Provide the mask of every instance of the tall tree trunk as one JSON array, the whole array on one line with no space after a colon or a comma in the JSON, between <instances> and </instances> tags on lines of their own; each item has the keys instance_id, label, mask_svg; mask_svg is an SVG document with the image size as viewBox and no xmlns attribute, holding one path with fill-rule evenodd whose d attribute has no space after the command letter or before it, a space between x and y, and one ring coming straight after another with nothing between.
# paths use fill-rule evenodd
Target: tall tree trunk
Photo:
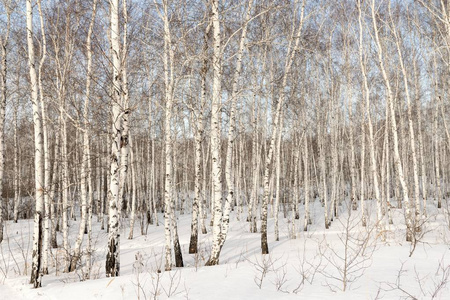
<instances>
[{"instance_id":1,"label":"tall tree trunk","mask_svg":"<svg viewBox=\"0 0 450 300\"><path fill-rule=\"evenodd\" d=\"M46 59L47 52L46 45L46 41L45 28L40 1L38 1L39 18L42 37L41 46L41 58L39 63L38 80L38 84L40 100L43 138L44 176L44 218L43 241L42 273L45 275L48 274L49 243L50 235L50 208L51 204L50 191L50 152L48 138L48 129L46 109L47 104L44 98L42 83L42 68Z\"/></svg>"},{"instance_id":2,"label":"tall tree trunk","mask_svg":"<svg viewBox=\"0 0 450 300\"><path fill-rule=\"evenodd\" d=\"M14 112L14 121L13 119L14 127L14 222L17 223L18 221L19 216L20 196L20 179L19 181L20 176L19 153L18 133L17 114L17 107L15 107Z\"/></svg>"},{"instance_id":3,"label":"tall tree trunk","mask_svg":"<svg viewBox=\"0 0 450 300\"><path fill-rule=\"evenodd\" d=\"M195 156L194 159L194 167L195 171L194 180L194 197L192 207L191 235L190 238L189 253L192 254L197 253L198 249L198 217L202 209L201 200L201 191L202 187L201 182L202 174L201 170L202 164L202 146L204 127L204 116L203 111L206 104L206 79L208 68L208 35L212 24L208 23L204 36L204 42L202 51L203 59L203 63L201 71L201 92L200 107L196 109L195 113L197 117L194 147ZM206 230L203 217L203 223L202 229ZM203 189L207 188L204 185Z\"/></svg>"},{"instance_id":4,"label":"tall tree trunk","mask_svg":"<svg viewBox=\"0 0 450 300\"><path fill-rule=\"evenodd\" d=\"M378 57L378 61L387 91L387 100L389 108L391 124L391 128L394 145L394 163L396 170L396 172L402 188L403 201L405 202L405 216L407 228L406 237L406 241L412 241L412 224L409 199L408 190L404 176L401 158L400 157L398 141L397 125L395 117L394 102L394 98L392 93L390 80L385 69L383 50L379 37L375 6L375 0L372 0L371 5L371 12Z\"/></svg>"},{"instance_id":5,"label":"tall tree trunk","mask_svg":"<svg viewBox=\"0 0 450 300\"><path fill-rule=\"evenodd\" d=\"M222 178L221 153L221 104L221 93L222 61L221 57L222 53L219 16L219 0L212 0L211 5L211 19L213 30L213 60L212 58L213 72L212 103L211 112L211 147L212 169L212 181L213 197L212 202L214 205L213 232L213 239L210 257L205 265L217 265L219 262L219 257L221 245L222 221Z\"/></svg>"},{"instance_id":6,"label":"tall tree trunk","mask_svg":"<svg viewBox=\"0 0 450 300\"><path fill-rule=\"evenodd\" d=\"M273 121L272 131L269 148L266 150L267 156L265 160L264 177L264 196L261 209L261 246L262 254L268 254L269 250L267 240L267 207L269 199L270 187L269 183L270 175L270 170L277 132L279 130L280 118L283 104L286 96L285 91L287 85L287 81L295 55L298 49L300 40L300 36L303 25L305 1L303 1L301 6L300 19L300 23L295 31L295 17L294 15L292 34L289 44L288 51L289 55L285 63L284 73L281 87L281 91L275 111L275 117Z\"/></svg>"},{"instance_id":7,"label":"tall tree trunk","mask_svg":"<svg viewBox=\"0 0 450 300\"><path fill-rule=\"evenodd\" d=\"M424 150L424 146L422 134L422 116L420 98L420 89L419 76L417 66L417 62L415 58L413 61L414 75L415 97L415 103L417 116L416 121L417 119L417 128L419 148L419 152L421 173L422 198L422 216L425 217L427 216L426 208L427 200L427 190L426 186L427 182L427 176L425 167Z\"/></svg>"},{"instance_id":8,"label":"tall tree trunk","mask_svg":"<svg viewBox=\"0 0 450 300\"><path fill-rule=\"evenodd\" d=\"M134 156L134 150L132 149L138 149L133 147L132 139L130 137L131 158L131 179L132 183L131 186L132 192L131 190L132 196L131 206L130 223L130 229L128 239L133 239L133 235L135 219L136 209L136 195L137 191L136 180L136 167L137 169L136 162Z\"/></svg>"},{"instance_id":9,"label":"tall tree trunk","mask_svg":"<svg viewBox=\"0 0 450 300\"><path fill-rule=\"evenodd\" d=\"M276 183L276 197L274 210L275 222L275 241L279 241L279 222L278 218L280 193L280 186L281 164L281 153L282 131L282 113L280 117L281 121L280 128L278 135L276 149L276 164L275 162L276 173L275 177ZM296 173L294 170L295 183L294 186L294 194L296 195L294 200L298 205L298 183ZM296 217L295 213L297 212L295 203L293 204L294 210L293 208L292 225L293 223L292 237L295 238L295 221ZM298 167L297 164L297 157L294 157L294 167L296 171ZM293 151L298 155L297 151Z\"/></svg>"},{"instance_id":10,"label":"tall tree trunk","mask_svg":"<svg viewBox=\"0 0 450 300\"><path fill-rule=\"evenodd\" d=\"M38 92L38 84L35 63L35 57L33 39L33 10L31 0L27 0L26 4L28 57L28 63L30 76L31 90L31 97L33 113L34 131L34 151L35 155L34 159L35 177L35 198L36 202L33 237L32 263L31 278L30 283L36 288L41 287L42 277L42 267L41 263L42 255L43 225L44 203L44 179L43 156L44 149L42 131L42 122L40 114Z\"/></svg>"},{"instance_id":11,"label":"tall tree trunk","mask_svg":"<svg viewBox=\"0 0 450 300\"><path fill-rule=\"evenodd\" d=\"M81 246L86 228L88 216L87 215L89 210L93 188L91 180L91 169L89 168L90 162L90 143L89 120L89 111L90 91L92 71L92 60L91 39L95 19L97 0L93 0L93 5L92 14L88 31L86 42L87 68L86 79L86 87L83 116L83 151L81 165L81 183L80 187L81 191L81 215L78 234L74 248L74 252L70 263L69 271L74 271L80 258L81 250Z\"/></svg>"},{"instance_id":12,"label":"tall tree trunk","mask_svg":"<svg viewBox=\"0 0 450 300\"><path fill-rule=\"evenodd\" d=\"M311 224L310 212L309 205L309 193L310 195L309 186L310 181L309 174L309 167L308 144L308 135L307 130L305 125L305 131L303 145L303 160L304 168L303 166L304 176L304 198L305 196L304 203L304 208L305 212L303 230L307 232L308 225ZM304 111L304 116L306 116L306 108Z\"/></svg>"},{"instance_id":13,"label":"tall tree trunk","mask_svg":"<svg viewBox=\"0 0 450 300\"><path fill-rule=\"evenodd\" d=\"M112 101L112 128L110 174L110 183L108 199L109 205L109 230L106 261L106 277L112 277L119 276L120 266L120 212L118 208L119 204L119 190L120 182L126 178L120 178L119 172L121 148L121 110L122 88L120 77L121 67L119 19L119 0L109 0L110 8L111 40L111 48L113 75L113 79L112 84L113 88Z\"/></svg>"},{"instance_id":14,"label":"tall tree trunk","mask_svg":"<svg viewBox=\"0 0 450 300\"><path fill-rule=\"evenodd\" d=\"M370 108L370 90L368 84L366 68L364 56L363 45L363 30L360 4L358 1L358 11L359 15L358 19L359 25L359 58L362 76L363 76L364 91L363 94L365 97L365 107L364 111L367 116L368 127L369 131L369 151L371 164L370 165L370 169L373 180L373 187L375 194L375 198L377 205L377 226L378 232L382 234L382 239L385 240L384 230L384 226L382 210L382 201L380 195L378 177L376 158L374 135L373 131L372 118ZM385 134L389 133L386 129Z\"/></svg>"},{"instance_id":15,"label":"tall tree trunk","mask_svg":"<svg viewBox=\"0 0 450 300\"><path fill-rule=\"evenodd\" d=\"M0 44L2 59L1 58L0 75L0 244L3 240L3 214L4 216L3 207L3 199L2 195L3 191L3 179L5 163L5 119L6 104L7 92L7 50L10 30L11 22L11 9L7 3L5 3L6 17L6 26L5 35L0 37ZM17 224L16 207L17 200L17 196L15 196L14 209L14 219ZM15 123L15 128L17 127L16 120L16 110L14 117ZM16 136L15 134L14 142L16 143ZM16 168L16 159L14 161ZM14 156L16 157L16 151Z\"/></svg>"},{"instance_id":16,"label":"tall tree trunk","mask_svg":"<svg viewBox=\"0 0 450 300\"><path fill-rule=\"evenodd\" d=\"M401 50L399 37L397 31L393 23L392 30L394 35L398 53L400 65L403 77L407 106L408 127L409 131L409 135L413 165L414 188L415 210L415 216L414 225L416 231L420 231L420 215L420 190L418 174L418 170L416 150L415 134L413 124L411 103L407 73L403 60L403 55ZM389 9L390 16L392 16L390 9L390 4Z\"/></svg>"},{"instance_id":17,"label":"tall tree trunk","mask_svg":"<svg viewBox=\"0 0 450 300\"><path fill-rule=\"evenodd\" d=\"M120 65L121 69L119 69L121 80L122 78L120 105L122 110L121 114L120 143L120 167L119 202L118 201L119 224L121 221L121 215L124 198L125 186L128 171L129 161L129 124L128 120L130 111L128 107L129 105L129 98L127 74L127 55L128 51L127 40L128 31L127 28L128 17L127 10L127 0L122 0L123 6L123 16L122 14L123 30L122 34L123 38L122 53ZM120 41L119 46L120 48Z\"/></svg>"},{"instance_id":18,"label":"tall tree trunk","mask_svg":"<svg viewBox=\"0 0 450 300\"><path fill-rule=\"evenodd\" d=\"M365 228L367 222L366 218L365 203L365 154L365 148L366 144L365 137L366 136L365 131L365 127L364 120L362 120L363 122L362 126L361 143L361 152L360 156L361 158L360 166L361 164L360 173L360 201L361 213L362 219L361 217L362 224Z\"/></svg>"},{"instance_id":19,"label":"tall tree trunk","mask_svg":"<svg viewBox=\"0 0 450 300\"><path fill-rule=\"evenodd\" d=\"M232 203L233 205L235 188L232 176L233 167L232 160L235 138L237 101L239 90L239 84L241 77L242 63L242 59L246 43L247 26L251 15L253 0L249 0L244 21L242 28L239 46L236 59L236 68L234 73L231 98L231 107L228 134L228 140L226 156L225 175L228 192L224 207L221 228L221 234L219 244L219 252L216 257L219 257L221 249L226 239L229 227L229 217L231 210ZM219 96L220 98L220 91Z\"/></svg>"},{"instance_id":20,"label":"tall tree trunk","mask_svg":"<svg viewBox=\"0 0 450 300\"><path fill-rule=\"evenodd\" d=\"M173 171L173 149L172 130L171 125L172 121L173 101L173 85L174 81L173 76L173 52L171 44L171 36L169 24L168 9L168 1L164 0L164 13L163 17L164 27L164 55L163 53L164 67L165 97L166 104L165 107L165 174L165 184L164 188L165 204L164 212L165 228L165 270L170 271L172 267L171 240L173 237L174 246L177 247L178 239L177 233L174 226L176 221L175 216L174 208Z\"/></svg>"}]
</instances>

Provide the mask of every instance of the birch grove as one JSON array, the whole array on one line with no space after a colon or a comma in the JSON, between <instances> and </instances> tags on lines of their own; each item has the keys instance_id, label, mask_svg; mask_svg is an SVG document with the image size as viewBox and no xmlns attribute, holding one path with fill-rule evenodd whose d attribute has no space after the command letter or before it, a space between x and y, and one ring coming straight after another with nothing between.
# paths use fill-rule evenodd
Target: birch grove
<instances>
[{"instance_id":1,"label":"birch grove","mask_svg":"<svg viewBox=\"0 0 450 300\"><path fill-rule=\"evenodd\" d=\"M267 260L273 248L289 239L296 243L319 227L326 234L352 217L362 232L376 232L377 242L387 243L398 234L414 248L440 213L450 229L450 136L449 132L450 94L450 5L445 1L340 1L338 6L326 0L260 1L188 1L88 0L54 2L1 0L0 15L0 243L13 243L11 224L33 219L30 268L26 273L35 289L45 284L46 274L74 273L85 279L121 276L120 258L130 254L121 250L121 241L159 240L161 248L152 250L160 272L198 265L217 266L230 246L226 241L235 228L257 239L261 248L244 250Z\"/></svg>"}]
</instances>

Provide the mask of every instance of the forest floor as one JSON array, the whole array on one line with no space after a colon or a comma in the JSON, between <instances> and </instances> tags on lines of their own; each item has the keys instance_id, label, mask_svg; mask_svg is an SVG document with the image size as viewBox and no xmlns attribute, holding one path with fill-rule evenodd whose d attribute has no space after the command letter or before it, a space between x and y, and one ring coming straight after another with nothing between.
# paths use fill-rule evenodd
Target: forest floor
<instances>
[{"instance_id":1,"label":"forest floor","mask_svg":"<svg viewBox=\"0 0 450 300\"><path fill-rule=\"evenodd\" d=\"M165 272L163 260L164 234L163 217L159 215L159 226L149 225L147 234L142 236L138 219L134 231L134 239L128 240L129 224L125 218L122 223L120 252L121 268L119 278L106 278L104 268L106 252L107 234L93 218L93 266L90 280L84 280L82 272L62 273L62 250L52 249L50 274L43 277L42 288L33 289L29 282L33 220L20 220L17 224L7 221L5 225L5 239L0 245L0 299L109 299L300 299L415 299L450 299L450 239L448 210L443 208L438 210L433 202L429 201L428 214L421 231L415 234L417 242L414 251L411 243L405 242L404 210L392 209L394 225L386 225L386 241L382 241L374 223L375 215L369 215L367 227L361 226L359 209L349 214L345 204L339 207L340 216L332 222L328 230L324 229L323 209L317 200L312 205L312 224L307 232L302 231L303 215L293 223L291 218L283 218L283 211L280 212L280 240L275 242L274 231L274 218L269 216L268 236L270 255L260 255L260 233L250 233L245 214L241 215L241 221L237 221L236 213L232 212L229 233L220 257L220 266L204 267L211 247L211 231L208 225L208 234L199 236L199 254L188 254L191 214L180 215L178 222L179 233L185 267ZM73 241L78 230L78 222L70 221L70 236ZM376 212L375 203L367 202L368 211ZM291 238L292 224L295 224L296 239ZM63 240L58 232L58 244Z\"/></svg>"}]
</instances>

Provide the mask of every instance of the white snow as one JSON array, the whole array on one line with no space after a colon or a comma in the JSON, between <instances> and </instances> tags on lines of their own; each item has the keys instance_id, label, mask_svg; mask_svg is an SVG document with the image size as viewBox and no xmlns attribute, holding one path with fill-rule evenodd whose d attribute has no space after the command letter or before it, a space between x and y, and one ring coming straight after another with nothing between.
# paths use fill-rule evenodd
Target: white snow
<instances>
[{"instance_id":1,"label":"white snow","mask_svg":"<svg viewBox=\"0 0 450 300\"><path fill-rule=\"evenodd\" d=\"M245 221L246 215L241 215L241 221L236 221L236 213L232 213L229 234L221 254L220 266L204 267L211 247L211 227L208 234L199 236L199 251L197 255L188 254L191 218L189 214L179 215L179 232L185 268L175 268L170 272L156 272L164 266L161 257L164 244L163 226L149 225L147 235L141 235L138 220L133 240L128 240L128 219L122 222L120 255L121 263L120 278L105 278L104 266L107 237L106 231L102 231L94 216L93 238L94 242L93 268L90 280L83 280L82 271L63 273L61 264L62 250L52 249L50 275L44 276L42 288L33 289L29 282L31 256L32 220L20 220L17 224L7 221L5 225L5 239L0 246L0 299L110 299L246 299L396 299L412 297L423 299L433 299L450 299L450 235L446 208L439 209L429 200L428 216L414 252L410 258L411 243L405 242L405 229L402 209L393 209L394 225L387 225L387 242L382 242L374 227L372 216L366 229L359 222L360 211L355 211L348 217L346 205L340 206L341 215L332 222L330 229L325 230L323 223L323 209L318 200L312 204L312 224L308 232L302 232L303 214L296 221L297 239L291 239L289 235L292 218L283 219L283 209L280 210L280 241L274 242L274 218L269 214L269 240L270 254L265 256L260 255L260 233L249 233L249 224ZM350 281L343 292L344 265L346 260L348 268L347 276ZM74 241L78 224L71 220L70 235ZM372 203L368 202L368 211L375 211ZM62 238L58 232L58 241L61 245ZM347 236L345 228L352 228Z\"/></svg>"}]
</instances>

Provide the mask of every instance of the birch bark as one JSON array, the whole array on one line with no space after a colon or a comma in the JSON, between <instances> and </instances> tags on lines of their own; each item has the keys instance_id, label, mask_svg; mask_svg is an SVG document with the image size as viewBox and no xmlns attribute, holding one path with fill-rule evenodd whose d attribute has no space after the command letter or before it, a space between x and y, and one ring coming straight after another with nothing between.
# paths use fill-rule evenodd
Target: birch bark
<instances>
[{"instance_id":1,"label":"birch bark","mask_svg":"<svg viewBox=\"0 0 450 300\"><path fill-rule=\"evenodd\" d=\"M38 83L35 64L35 56L33 40L34 35L33 30L33 15L32 0L27 0L26 5L26 22L27 34L28 56L28 61L31 89L31 99L33 112L34 132L34 147L35 159L34 163L35 173L35 194L36 204L34 222L33 238L32 263L31 278L30 283L36 288L41 287L42 277L42 267L41 263L42 255L43 224L44 204L44 180L43 153L44 149L42 131L42 121L39 108L38 87Z\"/></svg>"},{"instance_id":2,"label":"birch bark","mask_svg":"<svg viewBox=\"0 0 450 300\"><path fill-rule=\"evenodd\" d=\"M385 69L383 49L379 37L375 5L375 0L371 0L371 12L378 58L378 62L387 91L387 102L388 102L391 124L391 129L394 146L394 162L397 173L402 189L403 200L405 203L405 216L407 228L406 237L406 241L412 241L412 224L408 191L403 171L402 162L400 158L399 149L397 127L396 118L395 120L394 100L390 80Z\"/></svg>"},{"instance_id":3,"label":"birch bark","mask_svg":"<svg viewBox=\"0 0 450 300\"><path fill-rule=\"evenodd\" d=\"M112 97L112 126L110 173L110 184L108 197L109 207L109 229L107 250L106 263L106 277L112 277L119 276L120 268L120 229L119 192L120 181L125 179L120 177L119 171L121 148L121 106L122 92L120 75L121 69L120 42L119 15L119 0L109 0L110 7L111 45L112 65L113 73L112 86L113 90Z\"/></svg>"},{"instance_id":4,"label":"birch bark","mask_svg":"<svg viewBox=\"0 0 450 300\"><path fill-rule=\"evenodd\" d=\"M410 143L413 166L414 188L415 210L415 219L414 223L416 231L420 231L420 215L421 217L420 208L420 190L418 174L418 167L417 162L416 147L415 134L413 124L411 103L411 99L408 80L407 73L403 60L403 54L401 50L400 41L398 33L395 24L392 24L392 31L394 35L395 41L397 48L397 52L399 56L399 61L403 77L407 106L407 110L408 124ZM391 7L389 2L389 13L391 18L391 22L393 23L392 18Z\"/></svg>"},{"instance_id":5,"label":"birch bark","mask_svg":"<svg viewBox=\"0 0 450 300\"><path fill-rule=\"evenodd\" d=\"M11 12L10 3L4 3L6 12L6 28L4 36L0 36L0 44L2 59L1 58L0 75L0 244L3 240L3 214L4 216L3 208L3 200L2 196L3 188L3 181L5 162L5 134L4 130L5 124L5 117L7 94L7 73L8 69L7 62L7 50L10 30L11 24ZM15 218L15 222L17 222L16 210L17 196L15 196L14 214ZM16 167L16 158L14 161ZM14 117L16 120L16 113ZM16 142L16 136L15 138L15 144Z\"/></svg>"},{"instance_id":6,"label":"birch bark","mask_svg":"<svg viewBox=\"0 0 450 300\"><path fill-rule=\"evenodd\" d=\"M293 23L292 35L288 47L288 58L286 59L280 94L276 108L275 116L273 122L271 138L267 153L267 156L265 160L264 177L263 181L264 183L264 196L261 209L261 246L262 254L268 254L269 252L267 240L267 208L269 200L270 186L270 167L272 163L272 158L275 145L276 136L279 129L280 116L285 98L286 89L287 85L287 81L295 55L298 49L300 40L301 31L303 26L304 16L305 1L303 1L301 6L300 15L300 23L295 31L295 20Z\"/></svg>"},{"instance_id":7,"label":"birch bark","mask_svg":"<svg viewBox=\"0 0 450 300\"><path fill-rule=\"evenodd\" d=\"M93 187L90 180L91 176L91 169L89 168L90 162L90 142L89 119L89 107L92 71L92 50L91 40L96 12L97 0L93 0L92 14L86 40L87 69L86 78L85 97L83 115L83 151L81 165L81 178L80 182L81 196L81 216L77 239L75 244L70 266L68 271L75 271L81 252L81 247L88 219L88 213Z\"/></svg>"},{"instance_id":8,"label":"birch bark","mask_svg":"<svg viewBox=\"0 0 450 300\"><path fill-rule=\"evenodd\" d=\"M202 196L201 190L202 188L201 182L202 176L201 166L202 168L202 147L204 127L204 116L203 112L206 104L206 79L208 68L208 37L210 30L212 24L208 23L204 36L204 42L202 51L203 59L201 73L201 90L200 107L196 109L195 113L197 116L196 128L194 146L195 155L194 160L195 175L194 176L194 197L192 207L191 235L190 239L189 252L191 254L197 253L198 249L198 217L202 208L201 200ZM203 221L202 229L206 232L206 227L204 227L204 221L203 216L201 216ZM202 189L206 189L205 185Z\"/></svg>"},{"instance_id":9,"label":"birch bark","mask_svg":"<svg viewBox=\"0 0 450 300\"><path fill-rule=\"evenodd\" d=\"M219 264L219 259L222 228L222 171L220 149L221 151L221 95L222 61L221 57L222 53L219 13L219 0L211 0L211 19L213 31L213 60L212 58L213 72L212 103L211 112L211 147L212 169L212 202L214 205L213 228L213 243L210 257L206 263L207 266Z\"/></svg>"}]
</instances>

